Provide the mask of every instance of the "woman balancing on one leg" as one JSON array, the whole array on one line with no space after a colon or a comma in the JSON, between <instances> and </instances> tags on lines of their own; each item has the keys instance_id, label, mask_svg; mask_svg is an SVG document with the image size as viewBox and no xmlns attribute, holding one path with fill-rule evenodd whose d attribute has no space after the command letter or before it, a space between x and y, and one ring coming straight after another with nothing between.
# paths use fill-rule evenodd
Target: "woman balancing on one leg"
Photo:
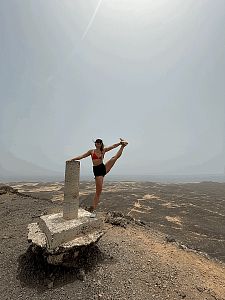
<instances>
[{"instance_id":1,"label":"woman balancing on one leg","mask_svg":"<svg viewBox=\"0 0 225 300\"><path fill-rule=\"evenodd\" d=\"M89 150L85 153L79 156L73 158L69 161L76 160L80 160L87 157L91 155L92 160L93 164L93 170L95 178L96 186L96 192L93 200L93 204L91 208L92 213L90 217L96 217L96 214L94 212L98 204L99 200L102 190L104 176L109 172L119 157L121 156L125 146L127 146L128 142L120 138L120 142L108 147L104 147L103 141L100 139L95 140L95 145L96 149L91 149ZM116 154L108 161L104 164L103 162L104 156L105 153L117 147L120 146L120 148Z\"/></svg>"}]
</instances>

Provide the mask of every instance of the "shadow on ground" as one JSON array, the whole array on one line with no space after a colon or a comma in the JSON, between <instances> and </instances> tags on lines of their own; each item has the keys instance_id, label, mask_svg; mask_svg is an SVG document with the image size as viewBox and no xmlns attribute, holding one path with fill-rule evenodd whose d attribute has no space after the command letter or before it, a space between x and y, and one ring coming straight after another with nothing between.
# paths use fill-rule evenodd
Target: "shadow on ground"
<instances>
[{"instance_id":1,"label":"shadow on ground","mask_svg":"<svg viewBox=\"0 0 225 300\"><path fill-rule=\"evenodd\" d=\"M59 287L78 280L85 281L86 274L94 269L98 263L105 261L108 257L107 254L103 253L99 250L98 246L94 244L87 247L82 248L79 254L76 267L71 267L57 266L48 264L46 258L43 254L42 248L37 248L34 253L32 250L32 245L29 246L26 252L19 257L18 260L17 278L20 282L22 286L26 286L37 289L40 292L44 292L46 289Z\"/></svg>"}]
</instances>

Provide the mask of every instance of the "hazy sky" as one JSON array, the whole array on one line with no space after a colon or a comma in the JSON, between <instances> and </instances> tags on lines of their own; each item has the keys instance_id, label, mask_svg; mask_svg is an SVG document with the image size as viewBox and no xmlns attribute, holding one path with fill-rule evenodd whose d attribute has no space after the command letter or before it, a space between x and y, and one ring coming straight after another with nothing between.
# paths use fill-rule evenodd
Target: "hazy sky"
<instances>
[{"instance_id":1,"label":"hazy sky","mask_svg":"<svg viewBox=\"0 0 225 300\"><path fill-rule=\"evenodd\" d=\"M50 170L64 172L65 160L85 152L94 146L92 140L101 137L107 146L116 143L119 137L127 139L129 143L122 157L112 171L112 174L139 174L201 172L221 173L224 169L225 135L225 0L45 0L0 0L0 149L0 164L3 169L13 172L10 156ZM82 174L91 174L91 158L81 160ZM116 149L106 154L106 161L116 152Z\"/></svg>"}]
</instances>

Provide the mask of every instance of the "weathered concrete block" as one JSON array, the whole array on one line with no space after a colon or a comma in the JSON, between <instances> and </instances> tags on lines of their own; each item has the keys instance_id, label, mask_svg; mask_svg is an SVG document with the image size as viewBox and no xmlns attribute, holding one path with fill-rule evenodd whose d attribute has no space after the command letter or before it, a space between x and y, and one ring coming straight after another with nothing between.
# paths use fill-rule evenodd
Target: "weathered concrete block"
<instances>
[{"instance_id":1,"label":"weathered concrete block","mask_svg":"<svg viewBox=\"0 0 225 300\"><path fill-rule=\"evenodd\" d=\"M104 233L103 230L103 219L90 218L91 213L83 209L79 209L79 185L80 165L80 161L67 161L66 164L65 180L64 193L63 212L54 214L41 216L38 223L29 224L28 229L28 241L33 243L33 248L41 247L45 256L47 255L47 261L52 264L59 265L57 264L70 265L77 262L73 260L78 256L81 247L89 245L98 241Z\"/></svg>"},{"instance_id":2,"label":"weathered concrete block","mask_svg":"<svg viewBox=\"0 0 225 300\"><path fill-rule=\"evenodd\" d=\"M53 249L57 247L66 242L72 241L74 239L82 235L101 229L103 222L101 219L94 218L90 218L90 213L82 209L78 209L78 219L65 220L63 217L63 213L59 213L50 215L45 215L40 217L39 222L39 226L40 228L46 236L47 241L47 245L49 249Z\"/></svg>"},{"instance_id":3,"label":"weathered concrete block","mask_svg":"<svg viewBox=\"0 0 225 300\"><path fill-rule=\"evenodd\" d=\"M68 202L63 204L63 218L67 220L76 219L78 218L78 210L77 203L72 203L74 202L70 203Z\"/></svg>"},{"instance_id":4,"label":"weathered concrete block","mask_svg":"<svg viewBox=\"0 0 225 300\"><path fill-rule=\"evenodd\" d=\"M34 244L38 245L42 247L46 247L47 245L46 235L41 231L37 223L32 223L28 225L28 242L32 242Z\"/></svg>"},{"instance_id":5,"label":"weathered concrete block","mask_svg":"<svg viewBox=\"0 0 225 300\"><path fill-rule=\"evenodd\" d=\"M80 167L80 162L78 161L66 161L65 180L64 193L63 214L63 218L68 220L71 219L76 218L78 217L79 199L79 187Z\"/></svg>"}]
</instances>

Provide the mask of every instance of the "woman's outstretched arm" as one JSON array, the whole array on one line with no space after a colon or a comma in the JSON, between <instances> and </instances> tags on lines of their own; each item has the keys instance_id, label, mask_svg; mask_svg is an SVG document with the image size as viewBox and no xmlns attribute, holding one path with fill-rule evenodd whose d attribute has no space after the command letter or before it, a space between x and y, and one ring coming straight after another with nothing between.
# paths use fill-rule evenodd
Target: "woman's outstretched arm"
<instances>
[{"instance_id":1,"label":"woman's outstretched arm","mask_svg":"<svg viewBox=\"0 0 225 300\"><path fill-rule=\"evenodd\" d=\"M121 145L121 142L117 143L116 143L110 146L104 148L104 151L107 152L115 148L116 148Z\"/></svg>"},{"instance_id":2,"label":"woman's outstretched arm","mask_svg":"<svg viewBox=\"0 0 225 300\"><path fill-rule=\"evenodd\" d=\"M87 152L81 155L68 160L69 161L80 160L89 156L90 154L91 156L91 151L93 150L88 150Z\"/></svg>"}]
</instances>

